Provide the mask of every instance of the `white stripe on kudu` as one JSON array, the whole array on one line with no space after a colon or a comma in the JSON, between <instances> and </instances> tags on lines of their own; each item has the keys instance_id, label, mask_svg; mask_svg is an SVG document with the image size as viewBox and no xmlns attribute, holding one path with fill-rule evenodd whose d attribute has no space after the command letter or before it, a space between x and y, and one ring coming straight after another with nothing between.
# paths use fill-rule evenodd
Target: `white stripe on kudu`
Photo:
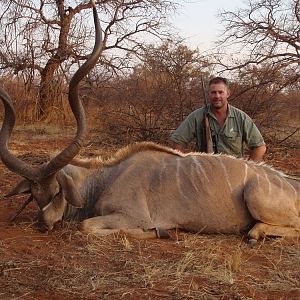
<instances>
[{"instance_id":1,"label":"white stripe on kudu","mask_svg":"<svg viewBox=\"0 0 300 300\"><path fill-rule=\"evenodd\" d=\"M232 186L230 180L229 175L227 171L227 169L222 160L220 156L218 156L218 160L223 171L224 171L226 182L229 187L230 192L232 192Z\"/></svg>"},{"instance_id":2,"label":"white stripe on kudu","mask_svg":"<svg viewBox=\"0 0 300 300\"><path fill-rule=\"evenodd\" d=\"M206 174L205 169L201 163L197 158L199 156L192 156L192 158L196 166L196 170L199 176L202 178L204 177L209 185L210 181L207 175Z\"/></svg>"},{"instance_id":3,"label":"white stripe on kudu","mask_svg":"<svg viewBox=\"0 0 300 300\"><path fill-rule=\"evenodd\" d=\"M183 185L181 181L181 165L182 161L180 158L176 160L176 172L175 176L176 180L176 184L179 192L182 198L187 199L187 197L183 189L182 190Z\"/></svg>"},{"instance_id":4,"label":"white stripe on kudu","mask_svg":"<svg viewBox=\"0 0 300 300\"><path fill-rule=\"evenodd\" d=\"M248 164L244 164L245 168L244 174L243 185L245 188L248 173Z\"/></svg>"}]
</instances>

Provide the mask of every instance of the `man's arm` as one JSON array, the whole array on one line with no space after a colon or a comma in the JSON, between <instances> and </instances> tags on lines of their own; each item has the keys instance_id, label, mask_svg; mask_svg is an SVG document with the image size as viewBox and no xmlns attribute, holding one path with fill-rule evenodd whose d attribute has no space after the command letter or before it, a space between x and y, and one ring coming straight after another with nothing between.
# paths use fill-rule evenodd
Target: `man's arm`
<instances>
[{"instance_id":1,"label":"man's arm","mask_svg":"<svg viewBox=\"0 0 300 300\"><path fill-rule=\"evenodd\" d=\"M196 130L200 125L203 119L203 109L198 109L194 111L184 119L177 129L173 132L170 138L170 146L175 149L179 150L183 152L189 152L188 149L189 145L196 137Z\"/></svg>"},{"instance_id":2,"label":"man's arm","mask_svg":"<svg viewBox=\"0 0 300 300\"><path fill-rule=\"evenodd\" d=\"M261 146L254 148L251 150L250 151L249 159L255 161L255 162L259 162L263 160L263 157L266 151L266 147L265 145L261 145Z\"/></svg>"}]
</instances>

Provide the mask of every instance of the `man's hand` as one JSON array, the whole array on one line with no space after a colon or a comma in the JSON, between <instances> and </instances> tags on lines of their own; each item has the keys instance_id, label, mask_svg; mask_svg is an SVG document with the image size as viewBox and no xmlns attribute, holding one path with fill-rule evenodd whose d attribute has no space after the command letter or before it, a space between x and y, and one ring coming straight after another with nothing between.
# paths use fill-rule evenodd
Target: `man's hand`
<instances>
[{"instance_id":1,"label":"man's hand","mask_svg":"<svg viewBox=\"0 0 300 300\"><path fill-rule=\"evenodd\" d=\"M172 141L171 143L171 147L182 152L185 152L185 148L180 144L176 143Z\"/></svg>"}]
</instances>

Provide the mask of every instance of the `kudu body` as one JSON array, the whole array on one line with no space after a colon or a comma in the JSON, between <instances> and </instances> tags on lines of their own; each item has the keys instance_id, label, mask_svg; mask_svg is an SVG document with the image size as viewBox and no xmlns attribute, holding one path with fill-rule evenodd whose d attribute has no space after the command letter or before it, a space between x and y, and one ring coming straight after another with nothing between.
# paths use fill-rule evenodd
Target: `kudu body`
<instances>
[{"instance_id":1,"label":"kudu body","mask_svg":"<svg viewBox=\"0 0 300 300\"><path fill-rule=\"evenodd\" d=\"M122 230L141 237L147 237L151 234L145 231L155 228L166 230L176 228L194 232L213 233L227 233L238 234L248 231L249 241L254 242L267 235L274 236L300 236L300 183L298 179L287 176L265 165L239 159L224 155L212 155L200 153L183 154L172 149L149 143L139 143L128 147L117 152L116 157L106 162L76 159L63 170L75 181L86 207L78 210L71 209L65 200L60 216L64 213L65 218L72 218L77 217L83 221L81 227L86 232L98 234L107 234ZM57 207L51 207L52 215L56 215ZM51 228L53 221L50 217L48 221ZM45 220L48 213L45 209Z\"/></svg>"},{"instance_id":2,"label":"kudu body","mask_svg":"<svg viewBox=\"0 0 300 300\"><path fill-rule=\"evenodd\" d=\"M85 135L85 117L78 95L78 83L96 63L101 51L100 26L94 6L93 10L96 27L96 40L94 50L87 62L77 72L70 82L69 101L77 122L77 134L70 145L47 163L37 167L29 165L15 157L7 148L8 141L15 122L15 113L9 96L0 88L0 96L5 106L5 115L0 135L0 153L2 161L9 169L25 178L7 196L11 196L20 193L30 193L30 199L35 199L40 207L39 220L47 230L51 230L56 222L62 219L76 219L82 221L81 228L85 232L103 235L123 231L138 237L145 238L159 235L169 229L176 228L194 232L213 233L240 233L248 231L249 241L254 242L265 235L282 236L300 236L300 183L298 179L287 176L267 166L223 155L213 155L197 153L184 154L170 148L146 142L132 145L120 150L111 160L103 161L96 159L85 160L74 158L81 148Z\"/></svg>"}]
</instances>

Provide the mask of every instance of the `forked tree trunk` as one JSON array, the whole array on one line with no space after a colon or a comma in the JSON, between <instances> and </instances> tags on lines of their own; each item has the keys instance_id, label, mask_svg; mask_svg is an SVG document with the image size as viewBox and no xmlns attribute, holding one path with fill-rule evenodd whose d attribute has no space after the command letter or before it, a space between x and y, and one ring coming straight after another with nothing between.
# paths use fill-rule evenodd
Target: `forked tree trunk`
<instances>
[{"instance_id":1,"label":"forked tree trunk","mask_svg":"<svg viewBox=\"0 0 300 300\"><path fill-rule=\"evenodd\" d=\"M40 91L39 89L40 94L39 101L38 118L43 117L47 111L47 108L51 107L55 102L57 96L56 89L54 86L56 84L55 77L55 73L63 62L68 59L71 53L68 44L68 38L70 29L71 21L76 12L71 11L67 14L65 10L64 4L64 0L56 0L60 22L60 27L61 27L57 49L57 50L53 55L47 62L45 68L41 72Z\"/></svg>"}]
</instances>

